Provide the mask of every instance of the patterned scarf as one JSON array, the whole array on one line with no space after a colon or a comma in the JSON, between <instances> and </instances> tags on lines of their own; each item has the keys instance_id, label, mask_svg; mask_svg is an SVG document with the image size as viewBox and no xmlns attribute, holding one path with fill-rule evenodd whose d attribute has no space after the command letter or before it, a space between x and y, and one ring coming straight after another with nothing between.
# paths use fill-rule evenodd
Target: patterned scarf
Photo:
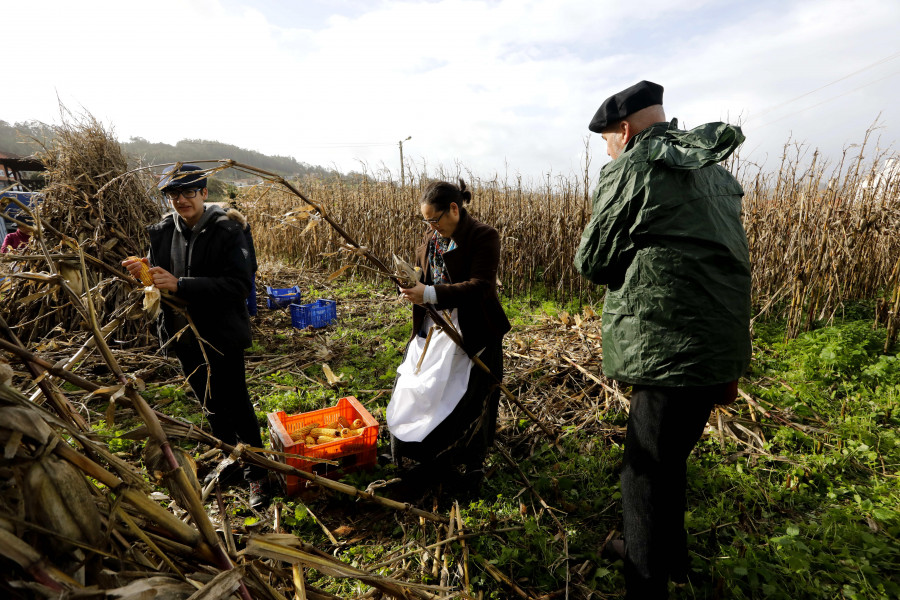
<instances>
[{"instance_id":1,"label":"patterned scarf","mask_svg":"<svg viewBox=\"0 0 900 600\"><path fill-rule=\"evenodd\" d=\"M450 283L449 275L447 274L443 255L444 253L455 249L457 246L456 242L450 238L443 238L436 229L428 245L427 254L427 259L430 269L432 281L432 285L446 284Z\"/></svg>"}]
</instances>

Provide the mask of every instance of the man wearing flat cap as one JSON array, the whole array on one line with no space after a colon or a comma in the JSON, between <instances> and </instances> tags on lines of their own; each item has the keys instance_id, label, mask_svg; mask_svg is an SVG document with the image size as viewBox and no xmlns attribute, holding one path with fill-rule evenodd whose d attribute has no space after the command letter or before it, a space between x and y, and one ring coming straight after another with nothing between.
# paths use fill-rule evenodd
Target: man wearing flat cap
<instances>
[{"instance_id":1,"label":"man wearing flat cap","mask_svg":"<svg viewBox=\"0 0 900 600\"><path fill-rule=\"evenodd\" d=\"M668 580L685 581L690 569L684 526L686 483L686 460L702 434L714 404L734 401L738 381L750 361L750 266L747 240L740 217L743 190L733 176L718 163L730 156L745 138L738 127L722 123L709 123L688 131L679 130L676 121L666 122L662 104L663 86L645 80L606 99L594 116L588 128L604 138L611 161L602 168L593 203L593 211L576 253L575 265L585 277L606 287L602 318L603 374L632 388L621 478L624 538L607 545L606 554L621 553L625 564L627 599L668 598Z\"/></svg>"},{"instance_id":2,"label":"man wearing flat cap","mask_svg":"<svg viewBox=\"0 0 900 600\"><path fill-rule=\"evenodd\" d=\"M255 447L262 447L260 430L246 384L244 351L252 342L246 299L251 287L252 260L240 215L226 212L216 204L207 205L208 191L205 171L195 165L175 165L164 170L158 186L174 209L162 221L149 227L150 249L148 264L156 287L167 291L187 303L187 311L202 340L198 340L182 315L165 304L160 325L160 342L173 349L194 392L207 410L212 433L227 444L235 445L239 442ZM264 505L267 499L266 469L251 465L245 467L243 475L250 488L250 504L255 508ZM140 261L126 261L122 263L134 276L140 271ZM236 464L225 475L234 476ZM218 474L214 470L204 483Z\"/></svg>"}]
</instances>

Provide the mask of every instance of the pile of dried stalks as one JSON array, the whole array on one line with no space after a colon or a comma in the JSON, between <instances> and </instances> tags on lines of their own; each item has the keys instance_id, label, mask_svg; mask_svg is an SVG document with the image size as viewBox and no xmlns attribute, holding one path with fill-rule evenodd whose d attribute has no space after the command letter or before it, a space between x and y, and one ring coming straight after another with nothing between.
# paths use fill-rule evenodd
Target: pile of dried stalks
<instances>
[{"instance_id":1,"label":"pile of dried stalks","mask_svg":"<svg viewBox=\"0 0 900 600\"><path fill-rule=\"evenodd\" d=\"M44 199L29 215L36 233L24 250L15 254L0 255L0 275L9 276L8 285L0 298L0 308L20 338L29 341L41 338L51 332L77 332L83 328L86 320L80 310L51 283L54 278L63 278L82 300L90 296L100 322L115 313L132 289L131 280L119 265L126 256L145 254L149 244L145 226L160 219L162 206L151 196L152 180L144 171L119 178L128 170L127 159L111 132L89 115L77 119L65 112L68 118L54 130L52 141L44 144L38 155L47 169L47 186L42 192ZM147 344L144 324L132 323L124 326L120 333L121 339Z\"/></svg>"}]
</instances>

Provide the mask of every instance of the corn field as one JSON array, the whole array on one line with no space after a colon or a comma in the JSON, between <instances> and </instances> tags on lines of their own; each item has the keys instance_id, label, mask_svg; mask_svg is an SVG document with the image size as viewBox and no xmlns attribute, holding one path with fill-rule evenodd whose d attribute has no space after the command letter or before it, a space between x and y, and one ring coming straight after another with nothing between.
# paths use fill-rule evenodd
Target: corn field
<instances>
[{"instance_id":1,"label":"corn field","mask_svg":"<svg viewBox=\"0 0 900 600\"><path fill-rule=\"evenodd\" d=\"M560 297L587 297L595 286L584 280L571 267L575 246L590 213L590 203L580 183L561 180L538 190L498 181L470 181L466 183L473 192L473 203L466 206L474 217L497 228L501 235L502 253L499 277L506 290L513 293L531 292L536 285L544 286ZM299 182L302 192L320 204L360 242L388 264L393 254L412 262L414 250L429 229L422 223L418 200L428 179L419 179L414 184L401 186L367 177L352 185L337 179L329 181L310 179ZM242 208L247 214L253 228L257 252L261 255L281 259L299 265L336 270L348 262L348 254L336 252L342 243L340 237L323 222L294 219L293 211L303 206L303 202L294 196L274 188L260 188L239 199ZM356 276L374 276L365 262L354 259L358 264ZM442 174L436 178L456 181L456 176Z\"/></svg>"},{"instance_id":2,"label":"corn field","mask_svg":"<svg viewBox=\"0 0 900 600\"><path fill-rule=\"evenodd\" d=\"M879 178L878 173L892 161L884 151L867 161L864 142L852 158L845 154L838 164L827 164L815 153L806 158L802 147L787 145L777 172L769 172L736 156L727 165L745 187L743 220L749 241L753 271L754 304L758 315L773 314L788 318L790 336L810 328L814 322L831 319L849 300L880 299L877 317L892 328L899 304L900 238L898 234L900 177ZM540 287L559 299L599 300L604 290L585 281L572 266L574 254L591 211L591 191L587 176L548 178L539 184L524 185L522 180L479 179L462 173L474 197L467 209L478 219L495 227L501 234L502 253L499 277L505 293L528 294ZM352 181L309 179L298 182L301 191L320 205L363 245L387 263L393 254L410 261L426 230L420 219L418 197L430 179L457 180L459 168L455 174L441 171L431 177L412 175L401 186L388 178L365 173ZM362 258L341 250L342 241L324 222L306 218L302 200L275 187L259 187L237 199L252 223L258 254L332 272L352 263L344 276L377 277Z\"/></svg>"}]
</instances>

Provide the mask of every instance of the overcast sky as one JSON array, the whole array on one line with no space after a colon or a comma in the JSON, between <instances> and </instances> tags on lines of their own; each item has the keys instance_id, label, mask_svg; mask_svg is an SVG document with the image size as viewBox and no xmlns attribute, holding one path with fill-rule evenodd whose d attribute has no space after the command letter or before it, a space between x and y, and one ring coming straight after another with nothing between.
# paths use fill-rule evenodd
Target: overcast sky
<instances>
[{"instance_id":1,"label":"overcast sky","mask_svg":"<svg viewBox=\"0 0 900 600\"><path fill-rule=\"evenodd\" d=\"M85 2L32 0L4 4L5 89L0 102L0 119L12 123L31 119L59 124L59 102L74 112L86 111L110 127L122 141L134 136L172 144L184 138L211 139L344 171L387 168L399 173L399 140L414 168L461 165L480 177L567 175L583 170L585 137L591 136L592 172L608 160L601 138L586 128L597 107L608 96L645 78L664 85L666 115L689 127L716 120L742 121L747 140L741 155L774 168L789 137L836 158L845 147L862 141L867 128L880 116L881 147L894 147L900 135L900 0L636 0L629 2L601 0L319 0L275 1L213 0L97 1Z\"/></svg>"}]
</instances>

